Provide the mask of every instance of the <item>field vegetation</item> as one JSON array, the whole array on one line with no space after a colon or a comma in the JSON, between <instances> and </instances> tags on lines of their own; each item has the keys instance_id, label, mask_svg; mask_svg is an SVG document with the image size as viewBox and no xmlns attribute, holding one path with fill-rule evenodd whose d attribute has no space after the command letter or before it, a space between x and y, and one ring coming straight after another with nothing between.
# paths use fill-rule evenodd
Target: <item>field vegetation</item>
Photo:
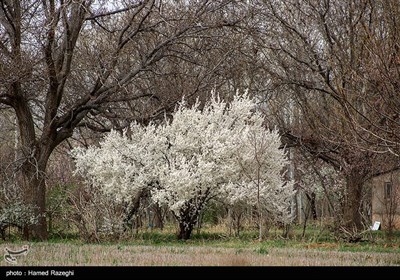
<instances>
[{"instance_id":1,"label":"field vegetation","mask_svg":"<svg viewBox=\"0 0 400 280\"><path fill-rule=\"evenodd\" d=\"M302 229L293 228L290 239L285 239L280 236L282 232L278 229L271 231L269 238L259 242L257 229L244 231L240 237L228 236L220 226L208 227L193 235L190 240L180 240L176 238L175 228L167 226L163 231L157 230L144 230L131 237L126 237L118 241L103 241L99 243L91 243L83 241L75 235L63 236L54 236L47 242L30 242L30 251L24 256L18 257L17 264L24 266L400 266L400 233L396 232L389 241L383 231L365 233L363 242L352 243L336 241L328 232L321 232L311 225L307 229L305 237L301 237ZM6 248L17 250L28 243L18 238L0 243L2 251ZM10 265L2 260L0 266Z\"/></svg>"}]
</instances>

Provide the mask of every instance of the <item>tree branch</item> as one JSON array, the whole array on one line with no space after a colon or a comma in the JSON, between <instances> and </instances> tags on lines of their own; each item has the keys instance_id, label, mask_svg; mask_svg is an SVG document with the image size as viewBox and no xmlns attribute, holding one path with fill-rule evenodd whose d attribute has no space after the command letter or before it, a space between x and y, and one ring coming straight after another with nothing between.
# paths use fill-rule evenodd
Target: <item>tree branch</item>
<instances>
[{"instance_id":1,"label":"tree branch","mask_svg":"<svg viewBox=\"0 0 400 280\"><path fill-rule=\"evenodd\" d=\"M139 1L138 3L132 5L125 8L120 9L112 11L102 13L98 14L93 14L90 16L85 18L85 20L94 20L98 18L110 16L116 14L125 12L138 7L142 5L143 3L143 1Z\"/></svg>"}]
</instances>

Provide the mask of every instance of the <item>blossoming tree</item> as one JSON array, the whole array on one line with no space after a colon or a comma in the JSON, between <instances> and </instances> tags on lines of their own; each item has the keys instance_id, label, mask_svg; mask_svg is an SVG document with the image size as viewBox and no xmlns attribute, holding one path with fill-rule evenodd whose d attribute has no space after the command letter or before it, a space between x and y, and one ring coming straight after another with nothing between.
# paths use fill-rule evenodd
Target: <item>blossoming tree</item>
<instances>
[{"instance_id":1,"label":"blossoming tree","mask_svg":"<svg viewBox=\"0 0 400 280\"><path fill-rule=\"evenodd\" d=\"M90 183L102 189L105 194L113 196L116 200L130 202L143 188L149 188L153 202L167 205L179 222L179 239L189 239L201 211L210 199L220 196L233 200L245 200L252 204L256 201L261 209L261 205L276 213L286 213L293 190L293 184L284 181L282 170L287 162L284 151L280 148L280 138L277 130L269 131L263 125L263 117L256 109L256 103L246 94L241 96L236 94L230 104L214 97L202 107L199 102L189 108L183 101L174 113L172 120L166 120L161 124L151 124L145 127L137 124L132 125L130 137L113 132L106 136L100 146L74 150L77 169ZM265 149L260 154L254 147L259 144L261 139Z\"/></svg>"},{"instance_id":2,"label":"blossoming tree","mask_svg":"<svg viewBox=\"0 0 400 280\"><path fill-rule=\"evenodd\" d=\"M225 186L227 195L224 198L229 205L245 204L256 207L258 216L259 240L261 241L263 237L263 224L268 215L269 220L273 220L278 221L283 224L288 224L292 222L294 215L290 210L291 202L295 193L293 183L293 181L284 182L282 170L284 170L288 163L281 148L280 150L281 143L279 134L275 131L270 132L266 130L260 125L250 126L243 136L234 158L238 167L240 168L236 174L237 178Z\"/></svg>"}]
</instances>

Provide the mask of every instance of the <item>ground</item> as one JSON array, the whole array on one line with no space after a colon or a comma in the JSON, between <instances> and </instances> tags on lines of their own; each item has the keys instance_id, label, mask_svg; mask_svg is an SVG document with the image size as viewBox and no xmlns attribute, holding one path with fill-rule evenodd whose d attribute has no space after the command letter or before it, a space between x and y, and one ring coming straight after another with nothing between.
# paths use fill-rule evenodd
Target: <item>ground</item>
<instances>
[{"instance_id":1,"label":"ground","mask_svg":"<svg viewBox=\"0 0 400 280\"><path fill-rule=\"evenodd\" d=\"M331 243L314 243L304 244L303 248L289 247L277 247L273 244L253 242L253 244L243 243L242 246L237 244L233 247L214 244L195 245L186 244L162 245L107 244L52 243L45 242L30 243L28 254L15 256L17 265L22 266L400 266L400 254L399 245L395 245L384 252L372 251L366 248L348 248ZM6 243L0 244L1 251L6 253L5 248L14 251L23 249L23 241L16 243ZM11 265L2 258L0 266L6 266Z\"/></svg>"}]
</instances>

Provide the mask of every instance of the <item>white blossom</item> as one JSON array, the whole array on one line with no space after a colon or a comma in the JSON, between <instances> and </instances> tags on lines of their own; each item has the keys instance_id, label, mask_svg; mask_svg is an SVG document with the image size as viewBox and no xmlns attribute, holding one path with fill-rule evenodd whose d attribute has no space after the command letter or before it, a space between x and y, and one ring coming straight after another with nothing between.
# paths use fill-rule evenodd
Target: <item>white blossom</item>
<instances>
[{"instance_id":1,"label":"white blossom","mask_svg":"<svg viewBox=\"0 0 400 280\"><path fill-rule=\"evenodd\" d=\"M247 94L241 95L236 94L232 102L228 104L215 95L201 110L199 101L189 109L183 101L174 113L171 121L165 121L160 125L152 124L146 126L132 125L130 138L125 134L121 135L114 131L108 134L100 144L100 147L91 147L87 149L76 149L72 152L76 160L77 171L85 177L89 183L99 187L105 194L114 196L117 201L130 201L143 188L150 188L152 199L157 203L167 205L179 220L183 222L189 212L195 219L198 212L211 198L219 196L224 198L230 203L241 201L253 205L257 197L257 185L259 186L263 204L269 211L286 213L293 190L292 183L284 181L282 171L287 163L283 149L279 149L281 141L277 130L270 131L264 127L262 114L255 111L255 102ZM257 162L254 158L259 151L253 147L261 143L265 146ZM258 185L254 183L257 178Z\"/></svg>"}]
</instances>

